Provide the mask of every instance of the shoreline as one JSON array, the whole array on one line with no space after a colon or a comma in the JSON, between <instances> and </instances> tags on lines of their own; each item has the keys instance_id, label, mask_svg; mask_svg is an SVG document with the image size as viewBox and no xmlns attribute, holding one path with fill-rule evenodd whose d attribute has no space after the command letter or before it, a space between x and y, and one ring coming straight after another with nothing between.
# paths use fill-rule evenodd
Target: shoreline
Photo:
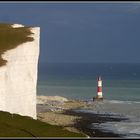
<instances>
[{"instance_id":1,"label":"shoreline","mask_svg":"<svg viewBox=\"0 0 140 140\"><path fill-rule=\"evenodd\" d=\"M111 122L111 121L115 122L119 122L125 120L127 120L127 118L113 118L112 116L112 118L106 115L97 114L89 113L80 112L76 112L73 110L68 110L64 112L64 114L77 116L79 117L80 115L80 118L77 118L74 124L75 129L76 128L85 134L92 138L92 137L96 138L94 137L115 137L120 138L124 136L116 133L110 132L109 131L107 132L101 130L97 128L94 128L94 125L92 128L90 127L92 123L100 123Z\"/></svg>"},{"instance_id":2,"label":"shoreline","mask_svg":"<svg viewBox=\"0 0 140 140\"><path fill-rule=\"evenodd\" d=\"M120 138L124 136L116 133L110 132L106 132L98 128L94 128L94 125L93 128L90 127L92 123L102 123L114 121L115 122L119 122L123 120L127 120L127 118L113 118L106 114L107 115L95 114L86 112L77 112L74 110L85 108L83 107L87 106L87 102L85 101L74 100L70 100L62 102L54 101L50 100L52 101L48 101L44 104L37 104L38 119L42 121L53 125L53 124L61 126L63 126L63 128L73 132L79 133L83 133L84 134L88 137L111 137Z\"/></svg>"}]
</instances>

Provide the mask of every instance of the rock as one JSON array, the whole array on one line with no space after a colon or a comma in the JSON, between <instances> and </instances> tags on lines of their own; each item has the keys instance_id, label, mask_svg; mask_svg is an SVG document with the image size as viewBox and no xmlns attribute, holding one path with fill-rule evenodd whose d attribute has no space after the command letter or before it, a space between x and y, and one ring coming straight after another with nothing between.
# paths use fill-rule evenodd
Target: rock
<instances>
[{"instance_id":1,"label":"rock","mask_svg":"<svg viewBox=\"0 0 140 140\"><path fill-rule=\"evenodd\" d=\"M65 98L60 96L37 96L37 104L54 104L52 105L59 104L60 102L60 104L68 101L69 100Z\"/></svg>"},{"instance_id":2,"label":"rock","mask_svg":"<svg viewBox=\"0 0 140 140\"><path fill-rule=\"evenodd\" d=\"M81 118L77 116L75 116L62 114L62 113L51 112L48 112L44 113L39 113L38 115L38 119L44 122L46 122L53 125L65 126L66 127L73 126L75 122L75 120Z\"/></svg>"},{"instance_id":3,"label":"rock","mask_svg":"<svg viewBox=\"0 0 140 140\"><path fill-rule=\"evenodd\" d=\"M7 62L5 66L0 67L0 110L18 114L25 116L29 116L35 119L37 118L36 115L36 91L37 79L39 51L40 27L32 27L34 28L30 28L33 34L31 35L34 39L34 40L30 42L26 42L21 44L15 48L10 50L7 50L1 57L8 61ZM21 27L24 25L14 24L13 27L16 28Z\"/></svg>"}]
</instances>

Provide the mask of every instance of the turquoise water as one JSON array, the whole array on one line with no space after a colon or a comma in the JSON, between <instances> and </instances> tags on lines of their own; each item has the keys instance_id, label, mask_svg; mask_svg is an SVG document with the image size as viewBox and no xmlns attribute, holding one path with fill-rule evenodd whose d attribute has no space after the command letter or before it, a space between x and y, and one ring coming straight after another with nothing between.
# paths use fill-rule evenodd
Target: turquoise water
<instances>
[{"instance_id":1,"label":"turquoise water","mask_svg":"<svg viewBox=\"0 0 140 140\"><path fill-rule=\"evenodd\" d=\"M140 64L107 64L77 63L69 63L71 64L65 63L59 63L53 64L47 63L49 64L40 64L39 69L38 91L38 95L54 95L63 96L68 98L85 99L92 99L92 97L96 95L97 89L97 80L96 80L98 75L101 75L103 80L103 94L104 98L111 100L132 101L140 101Z\"/></svg>"},{"instance_id":2,"label":"turquoise water","mask_svg":"<svg viewBox=\"0 0 140 140\"><path fill-rule=\"evenodd\" d=\"M90 127L101 129L107 131L125 135L124 137L140 137L140 110L139 112L140 106L140 64L92 64L90 63L86 64L82 63L68 64L62 64L40 64L39 68L38 91L37 95L48 95L52 96L55 95L73 99L82 99L88 101L88 107L80 109L79 111L86 112L101 114L107 113L110 117L113 113L117 115L117 117L122 115L127 117L130 121L113 122L109 122L96 124L92 123ZM103 95L105 99L103 102L98 102L96 103L92 101L93 96L95 96L97 91L97 79L98 74L102 76L103 84Z\"/></svg>"}]
</instances>

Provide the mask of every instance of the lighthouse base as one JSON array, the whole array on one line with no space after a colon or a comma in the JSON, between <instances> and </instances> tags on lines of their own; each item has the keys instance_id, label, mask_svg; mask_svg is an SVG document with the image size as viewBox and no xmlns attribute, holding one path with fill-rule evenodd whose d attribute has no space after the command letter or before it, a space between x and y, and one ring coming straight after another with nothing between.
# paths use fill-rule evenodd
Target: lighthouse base
<instances>
[{"instance_id":1,"label":"lighthouse base","mask_svg":"<svg viewBox=\"0 0 140 140\"><path fill-rule=\"evenodd\" d=\"M103 97L98 98L100 97L93 97L93 101L103 101Z\"/></svg>"}]
</instances>

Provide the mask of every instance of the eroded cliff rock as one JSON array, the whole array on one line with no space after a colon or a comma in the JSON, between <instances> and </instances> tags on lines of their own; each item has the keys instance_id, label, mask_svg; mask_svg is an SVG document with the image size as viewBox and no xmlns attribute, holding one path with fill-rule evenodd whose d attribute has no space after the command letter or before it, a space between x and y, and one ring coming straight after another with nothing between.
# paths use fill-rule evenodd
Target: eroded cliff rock
<instances>
[{"instance_id":1,"label":"eroded cliff rock","mask_svg":"<svg viewBox=\"0 0 140 140\"><path fill-rule=\"evenodd\" d=\"M30 27L30 31L33 33L29 36L33 38L33 40L27 41L20 44L14 48L12 49L6 50L2 55L2 59L7 60L6 64L1 66L0 69L0 110L18 114L25 116L29 116L35 119L37 118L36 115L36 97L37 77L38 68L39 48L40 32L40 28L38 27ZM11 28L21 28L24 26L16 24Z\"/></svg>"}]
</instances>

